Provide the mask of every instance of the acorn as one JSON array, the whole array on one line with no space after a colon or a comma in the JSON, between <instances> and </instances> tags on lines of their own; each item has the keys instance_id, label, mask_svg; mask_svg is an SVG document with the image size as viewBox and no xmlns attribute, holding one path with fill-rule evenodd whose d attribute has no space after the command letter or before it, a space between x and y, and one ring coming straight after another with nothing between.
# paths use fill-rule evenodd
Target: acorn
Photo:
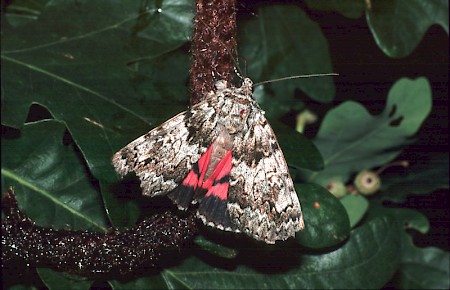
<instances>
[{"instance_id":1,"label":"acorn","mask_svg":"<svg viewBox=\"0 0 450 290\"><path fill-rule=\"evenodd\" d=\"M326 187L328 191L336 197L339 198L341 198L347 195L347 190L345 185L343 182L334 180L330 180L332 181L329 181Z\"/></svg>"},{"instance_id":2,"label":"acorn","mask_svg":"<svg viewBox=\"0 0 450 290\"><path fill-rule=\"evenodd\" d=\"M381 185L381 180L379 176L376 172L365 170L363 170L357 175L354 181L354 185L358 191L362 194L367 196L372 195L378 191L380 189Z\"/></svg>"}]
</instances>

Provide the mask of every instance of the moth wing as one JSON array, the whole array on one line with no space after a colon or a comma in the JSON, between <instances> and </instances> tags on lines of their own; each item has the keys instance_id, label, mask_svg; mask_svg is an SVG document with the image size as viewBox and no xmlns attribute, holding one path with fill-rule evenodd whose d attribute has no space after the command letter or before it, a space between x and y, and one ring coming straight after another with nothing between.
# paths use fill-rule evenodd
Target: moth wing
<instances>
[{"instance_id":1,"label":"moth wing","mask_svg":"<svg viewBox=\"0 0 450 290\"><path fill-rule=\"evenodd\" d=\"M287 164L272 129L261 112L257 112L253 124L240 143L236 141L230 180L230 185L228 199L228 209L231 219L241 231L257 239L273 244L277 240L284 240L292 236L304 227L303 219L300 205Z\"/></svg>"},{"instance_id":2,"label":"moth wing","mask_svg":"<svg viewBox=\"0 0 450 290\"><path fill-rule=\"evenodd\" d=\"M173 190L180 184L214 139L214 127L210 124L198 123L197 120L204 120L214 114L214 105L207 102L202 102L193 106L189 111L181 113L133 141L115 154L111 160L117 172L123 176L130 172L135 172L141 181L142 195L154 196L168 193Z\"/></svg>"},{"instance_id":3,"label":"moth wing","mask_svg":"<svg viewBox=\"0 0 450 290\"><path fill-rule=\"evenodd\" d=\"M204 175L207 170L207 167L210 161L212 149L212 144L208 149L192 167L192 168L179 186L168 195L170 199L177 204L180 209L186 209L190 205L193 200L194 194L198 189L200 183L202 183Z\"/></svg>"},{"instance_id":4,"label":"moth wing","mask_svg":"<svg viewBox=\"0 0 450 290\"><path fill-rule=\"evenodd\" d=\"M227 207L230 173L232 166L232 152L230 149L220 161L209 178L203 182L202 186L197 189L196 198L198 199L199 203L197 214L206 225L217 228L222 230L238 232L239 231L236 226L231 220L228 211Z\"/></svg>"}]
</instances>

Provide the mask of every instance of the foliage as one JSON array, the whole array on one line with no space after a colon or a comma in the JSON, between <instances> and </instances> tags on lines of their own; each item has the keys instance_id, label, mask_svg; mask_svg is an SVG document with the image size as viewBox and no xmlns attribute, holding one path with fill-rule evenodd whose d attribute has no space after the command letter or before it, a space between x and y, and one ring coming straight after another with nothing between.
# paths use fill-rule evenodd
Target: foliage
<instances>
[{"instance_id":1,"label":"foliage","mask_svg":"<svg viewBox=\"0 0 450 290\"><path fill-rule=\"evenodd\" d=\"M328 180L338 180L346 182L351 174L367 168L371 168L385 164L395 158L405 146L413 142L410 138L419 128L431 109L431 90L427 80L423 78L415 80L401 79L391 89L388 96L386 107L380 115L374 117L369 114L364 107L357 103L349 101L344 103L329 111L324 119L314 142L324 158L326 170L309 174L305 172L304 177L307 181L312 181L325 185ZM352 126L356 121L365 126Z\"/></svg>"},{"instance_id":2,"label":"foliage","mask_svg":"<svg viewBox=\"0 0 450 290\"><path fill-rule=\"evenodd\" d=\"M2 17L2 191L14 184L20 207L38 224L57 228L86 229L104 231L111 225L118 227L133 225L141 213L139 205L131 198L125 199L110 161L111 156L124 145L185 108L188 102L186 82L189 66L189 56L186 47L192 27L193 0L146 1L81 1L58 0L23 1L17 0L8 5ZM403 78L392 84L383 113L373 116L359 103L348 101L332 108L325 116L317 135L311 141L280 122L286 114L303 109L309 104L296 97L300 90L315 101L328 103L334 100L335 86L330 76L281 82L256 87L254 95L267 112L294 175L306 223L305 231L298 233L296 240L265 246L242 237L205 230L196 240L197 247L176 265L162 270L159 274L139 277L131 281L112 280L107 282L114 289L184 288L380 288L390 280L398 288L448 288L449 253L436 248L418 248L412 243L410 235L403 226L425 233L430 229L427 219L416 211L389 209L382 205L385 200L401 202L410 194L428 194L436 188L448 188L448 162L435 163L449 158L444 153L409 168L407 176L394 174L384 177L381 193L372 198L350 195L339 200L323 189L331 179L347 184L358 171L384 165L391 161L414 141L411 137L418 131L431 110L432 94L429 83L425 77L414 79ZM240 54L248 60L248 73L255 82L291 75L332 72L331 52L319 25L299 5L272 4L256 7L256 14L238 24ZM335 11L347 17L358 18L365 14L375 42L390 57L402 57L412 53L431 24L436 23L448 31L448 1L362 1L358 0L330 1L306 1L308 9ZM48 288L55 289L62 287L88 289L93 282L45 269L38 269L38 274ZM16 287L27 288L18 281Z\"/></svg>"}]
</instances>

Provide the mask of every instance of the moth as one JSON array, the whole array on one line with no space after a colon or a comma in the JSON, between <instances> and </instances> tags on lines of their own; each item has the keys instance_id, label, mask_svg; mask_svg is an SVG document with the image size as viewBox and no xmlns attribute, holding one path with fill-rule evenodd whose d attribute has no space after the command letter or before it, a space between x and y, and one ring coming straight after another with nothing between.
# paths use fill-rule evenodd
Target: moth
<instances>
[{"instance_id":1,"label":"moth","mask_svg":"<svg viewBox=\"0 0 450 290\"><path fill-rule=\"evenodd\" d=\"M304 228L304 222L300 205L288 167L274 133L265 116L265 112L259 106L252 96L252 80L245 78L240 87L235 87L222 80L216 82L214 91L209 92L203 101L190 107L187 111L179 114L130 143L113 156L112 162L117 172L122 176L134 171L139 178L144 195L149 196L167 195L180 209L185 210L192 204L197 204L197 215L206 225L227 231L242 232L256 239L271 244L278 240L285 240Z\"/></svg>"}]
</instances>

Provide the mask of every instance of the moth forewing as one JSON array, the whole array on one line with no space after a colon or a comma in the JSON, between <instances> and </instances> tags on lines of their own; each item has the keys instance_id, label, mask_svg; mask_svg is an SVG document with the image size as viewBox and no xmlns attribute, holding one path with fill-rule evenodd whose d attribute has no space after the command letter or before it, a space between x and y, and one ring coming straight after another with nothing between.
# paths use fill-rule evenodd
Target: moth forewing
<instances>
[{"instance_id":1,"label":"moth forewing","mask_svg":"<svg viewBox=\"0 0 450 290\"><path fill-rule=\"evenodd\" d=\"M228 207L231 218L237 223L240 230L254 237L267 243L273 243L277 240L284 240L290 237L303 228L303 220L300 206L287 165L272 129L268 123L262 110L254 107L254 112L250 115L252 125L250 132L241 143L236 145L243 148L236 148L236 152L243 152L243 155L237 155L232 167Z\"/></svg>"},{"instance_id":2,"label":"moth forewing","mask_svg":"<svg viewBox=\"0 0 450 290\"><path fill-rule=\"evenodd\" d=\"M186 128L187 112L182 112L149 132L133 141L118 152L113 157L112 162L117 172L123 176L130 172L135 172L141 182L141 186L143 195L153 196L166 194L175 189L180 183L200 157L205 151L201 144L188 142L191 132L187 126Z\"/></svg>"}]
</instances>

